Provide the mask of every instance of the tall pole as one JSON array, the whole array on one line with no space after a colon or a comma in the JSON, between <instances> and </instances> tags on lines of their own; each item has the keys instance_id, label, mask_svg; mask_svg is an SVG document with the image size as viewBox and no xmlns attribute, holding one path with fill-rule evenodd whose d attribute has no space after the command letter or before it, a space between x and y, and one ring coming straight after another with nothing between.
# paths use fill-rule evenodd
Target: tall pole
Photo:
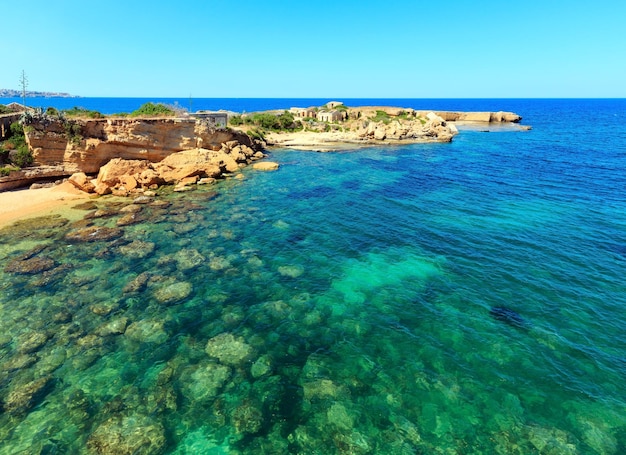
<instances>
[{"instance_id":1,"label":"tall pole","mask_svg":"<svg viewBox=\"0 0 626 455\"><path fill-rule=\"evenodd\" d=\"M23 106L26 107L26 89L28 85L28 80L27 78L24 70L23 69L21 75L20 80L20 84L22 88L22 96Z\"/></svg>"}]
</instances>

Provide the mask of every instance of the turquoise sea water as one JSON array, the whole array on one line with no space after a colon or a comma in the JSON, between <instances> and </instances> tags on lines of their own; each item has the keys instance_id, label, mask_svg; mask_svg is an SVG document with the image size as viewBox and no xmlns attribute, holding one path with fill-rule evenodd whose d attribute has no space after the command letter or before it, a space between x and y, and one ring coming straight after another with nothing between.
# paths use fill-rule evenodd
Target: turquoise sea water
<instances>
[{"instance_id":1,"label":"turquoise sea water","mask_svg":"<svg viewBox=\"0 0 626 455\"><path fill-rule=\"evenodd\" d=\"M0 230L0 453L126 453L477 454L626 454L626 192L626 100L528 100L509 103L533 128L531 132L462 131L451 144L430 144L327 153L275 150L270 158L282 164L277 172L244 171L245 178L182 194L162 193L156 199L168 205L140 205L135 224L118 226L130 201L102 197L92 206L74 210L88 219L74 223L57 218Z\"/></svg>"}]
</instances>

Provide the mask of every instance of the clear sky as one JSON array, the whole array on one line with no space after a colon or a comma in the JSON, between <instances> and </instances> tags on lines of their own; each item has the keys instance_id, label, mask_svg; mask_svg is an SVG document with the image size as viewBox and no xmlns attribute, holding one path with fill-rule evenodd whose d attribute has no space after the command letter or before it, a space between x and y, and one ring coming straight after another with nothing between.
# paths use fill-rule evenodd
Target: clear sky
<instances>
[{"instance_id":1,"label":"clear sky","mask_svg":"<svg viewBox=\"0 0 626 455\"><path fill-rule=\"evenodd\" d=\"M80 96L165 97L212 97L439 98L574 97L626 97L626 1L528 0L523 2L482 0L423 1L419 0L288 0L203 0L114 0L95 2L80 0L30 0L14 5L9 19L4 8L0 44L0 88L18 88L21 71L27 72L29 90L68 92Z\"/></svg>"}]
</instances>

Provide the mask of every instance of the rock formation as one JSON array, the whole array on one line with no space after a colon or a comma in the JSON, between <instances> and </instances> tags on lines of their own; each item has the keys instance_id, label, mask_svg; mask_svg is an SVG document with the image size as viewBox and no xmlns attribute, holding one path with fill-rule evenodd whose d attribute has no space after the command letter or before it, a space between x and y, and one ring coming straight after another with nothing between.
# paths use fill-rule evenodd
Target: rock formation
<instances>
[{"instance_id":1,"label":"rock formation","mask_svg":"<svg viewBox=\"0 0 626 455\"><path fill-rule=\"evenodd\" d=\"M33 153L35 166L21 171L12 172L10 176L0 178L0 191L25 186L36 180L55 179L71 176L70 182L83 191L105 194L118 185L128 192L138 188L144 188L165 183L176 183L188 177L217 177L223 172L236 172L242 163L247 163L265 156L259 151L263 148L242 131L214 128L203 120L169 118L153 119L128 119L120 118L71 120L43 115L29 119L25 129L26 140ZM113 159L117 159L98 180L99 189L87 174L95 174Z\"/></svg>"},{"instance_id":2,"label":"rock formation","mask_svg":"<svg viewBox=\"0 0 626 455\"><path fill-rule=\"evenodd\" d=\"M197 182L201 179L212 179L221 177L225 173L237 172L243 166L263 156L251 148L236 141L228 141L217 151L200 148L173 153L160 161L155 163L148 160L131 160L120 158L114 158L100 168L99 174L92 186L92 191L102 195L111 193L124 196L142 190L154 189L163 184L174 184L182 186ZM89 191L89 186L84 183L82 174L75 174L70 179L78 188Z\"/></svg>"},{"instance_id":3,"label":"rock formation","mask_svg":"<svg viewBox=\"0 0 626 455\"><path fill-rule=\"evenodd\" d=\"M151 162L159 162L173 153L189 149L200 148L219 150L223 143L234 141L251 148L256 148L251 139L244 132L213 128L201 120L168 118L156 119L109 119L53 120L35 120L26 127L26 139L33 153L36 165L45 166L54 166L61 165L68 176L79 171L88 174L97 173L101 167L113 158L121 158L129 160L147 160Z\"/></svg>"}]
</instances>

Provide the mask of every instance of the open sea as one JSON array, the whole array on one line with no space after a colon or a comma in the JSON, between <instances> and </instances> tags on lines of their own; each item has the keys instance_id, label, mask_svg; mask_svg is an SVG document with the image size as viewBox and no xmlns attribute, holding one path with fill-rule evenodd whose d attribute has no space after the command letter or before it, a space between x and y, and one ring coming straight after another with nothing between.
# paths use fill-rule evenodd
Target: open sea
<instances>
[{"instance_id":1,"label":"open sea","mask_svg":"<svg viewBox=\"0 0 626 455\"><path fill-rule=\"evenodd\" d=\"M278 149L269 158L282 166L275 173L245 169L243 180L230 179L183 194L161 189L155 204L128 207L130 200L104 196L59 215L0 229L0 454L625 454L626 446L626 100L567 99L343 100L347 105L389 105L438 110L514 111L532 131L463 129L449 144L421 144L321 153ZM320 105L329 99L193 99L193 109L246 111ZM80 106L108 113L133 110L146 101L163 101L188 107L189 100L79 98L75 99L28 99L29 105ZM138 210L134 225L122 221L128 210Z\"/></svg>"}]
</instances>

